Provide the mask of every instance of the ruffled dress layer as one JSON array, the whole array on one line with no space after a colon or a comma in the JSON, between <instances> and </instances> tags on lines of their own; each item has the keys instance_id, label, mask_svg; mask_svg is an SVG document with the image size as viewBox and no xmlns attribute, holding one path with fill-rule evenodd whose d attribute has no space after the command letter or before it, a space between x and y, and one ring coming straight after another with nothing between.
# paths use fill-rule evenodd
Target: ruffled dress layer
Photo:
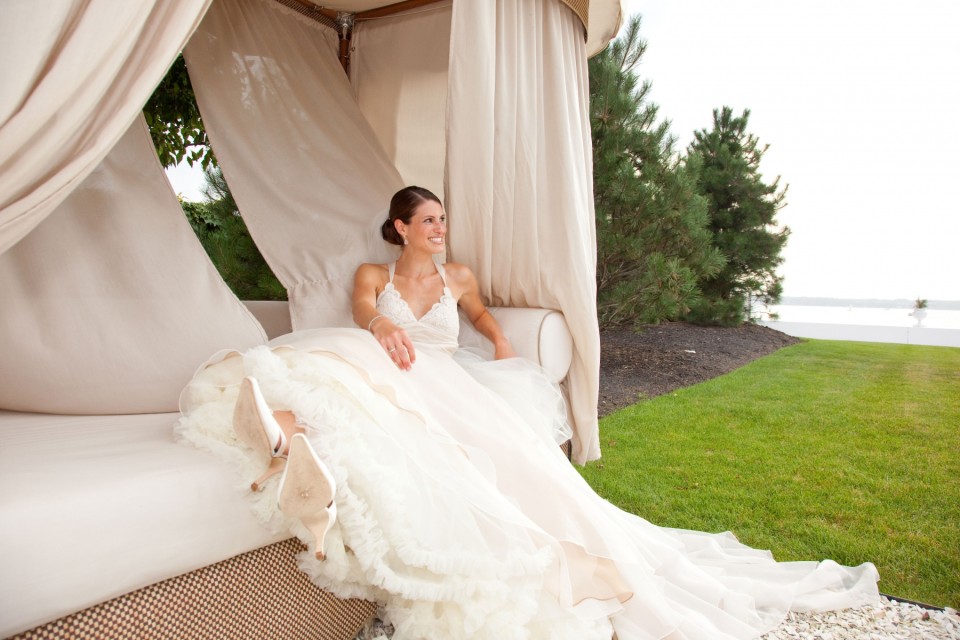
<instances>
[{"instance_id":1,"label":"ruffled dress layer","mask_svg":"<svg viewBox=\"0 0 960 640\"><path fill-rule=\"evenodd\" d=\"M660 528L603 500L593 492L556 446L564 403L539 397L533 402L519 402L523 395L488 387L456 357L456 303L448 292L423 318L415 319L391 283L378 299L378 310L408 330L418 352L412 371L400 371L369 332L358 329L323 329L293 333L246 352L218 354L202 368L184 391L178 437L235 464L244 488L261 470L234 438L231 421L240 381L248 374L256 377L272 410L292 410L337 482L338 521L327 537L325 562L303 553L299 565L318 585L340 596L373 599L381 604L381 616L395 626L395 639L609 639L615 630L619 640L752 638L776 626L789 610L829 610L877 602L877 572L871 563L850 569L829 561L776 563L768 552L744 547L733 536ZM313 540L298 522L286 519L276 508L276 491L269 485L261 494L248 494L253 509L265 524ZM552 387L535 368L518 368L523 378L539 377L528 389Z\"/></svg>"}]
</instances>

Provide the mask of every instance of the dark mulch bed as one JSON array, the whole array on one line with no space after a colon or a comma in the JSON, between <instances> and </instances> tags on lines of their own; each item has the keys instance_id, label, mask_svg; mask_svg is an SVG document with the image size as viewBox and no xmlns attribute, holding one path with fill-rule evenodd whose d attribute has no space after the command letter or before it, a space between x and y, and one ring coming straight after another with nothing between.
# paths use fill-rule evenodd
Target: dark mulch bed
<instances>
[{"instance_id":1,"label":"dark mulch bed","mask_svg":"<svg viewBox=\"0 0 960 640\"><path fill-rule=\"evenodd\" d=\"M599 414L603 416L643 399L665 394L676 389L696 384L726 373L786 346L796 343L798 339L763 326L747 325L733 328L703 327L677 322L648 326L639 331L613 330L601 332L601 357Z\"/></svg>"}]
</instances>

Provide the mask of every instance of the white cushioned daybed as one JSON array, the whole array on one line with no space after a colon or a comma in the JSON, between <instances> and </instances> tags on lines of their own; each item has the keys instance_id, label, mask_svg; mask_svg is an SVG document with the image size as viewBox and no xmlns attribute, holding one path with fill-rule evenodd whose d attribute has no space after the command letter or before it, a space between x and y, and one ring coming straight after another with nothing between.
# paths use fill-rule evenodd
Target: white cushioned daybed
<instances>
[{"instance_id":1,"label":"white cushioned daybed","mask_svg":"<svg viewBox=\"0 0 960 640\"><path fill-rule=\"evenodd\" d=\"M240 634L256 638L255 624L268 620L272 634L287 628L290 637L352 637L374 611L372 603L340 601L312 586L296 571L293 555L303 547L282 532L271 532L256 521L243 498L247 482L211 455L172 441L177 413L98 416L70 416L0 411L0 567L0 637L48 638L65 637L231 637L230 620ZM559 312L535 309L492 309L520 354L540 363L555 381L562 380L570 365L573 345L563 317ZM272 338L290 330L286 303L247 303ZM460 342L483 348L485 340L464 322ZM215 563L225 563L222 571L208 571Z\"/></svg>"},{"instance_id":2,"label":"white cushioned daybed","mask_svg":"<svg viewBox=\"0 0 960 640\"><path fill-rule=\"evenodd\" d=\"M6 73L0 94L0 325L0 637L47 638L344 638L375 612L372 603L339 601L311 585L293 563L299 544L258 526L246 508L242 480L210 456L172 441L177 394L203 360L221 348L249 348L296 327L344 326L349 320L349 293L356 264L397 259L377 234L393 192L411 182L436 189L452 217L448 256L472 267L483 295L499 306L559 308L564 313L506 308L495 312L520 354L540 363L555 380L564 380L574 428L573 456L580 463L600 456L596 409L600 343L595 304L595 229L586 59L614 38L621 18L620 0L446 0L410 10L400 2L392 19L358 20L353 38L311 2L286 0L72 0L54 3L0 1L0 64ZM182 51L207 132L250 234L287 292L292 304L250 304L260 323L230 292L197 241L164 174L141 109ZM344 0L336 4L350 16L386 11L391 0ZM348 75L339 53L353 57Z\"/></svg>"}]
</instances>

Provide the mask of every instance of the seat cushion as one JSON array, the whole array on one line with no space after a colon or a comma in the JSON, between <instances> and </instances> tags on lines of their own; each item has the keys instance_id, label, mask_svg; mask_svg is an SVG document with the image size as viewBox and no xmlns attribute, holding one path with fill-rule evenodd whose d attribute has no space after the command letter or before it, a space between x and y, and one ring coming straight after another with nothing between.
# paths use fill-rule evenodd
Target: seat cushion
<instances>
[{"instance_id":1,"label":"seat cushion","mask_svg":"<svg viewBox=\"0 0 960 640\"><path fill-rule=\"evenodd\" d=\"M289 534L273 534L255 519L242 496L236 473L205 452L174 443L171 432L177 413L104 416L69 416L0 412L0 604L0 638L143 587L281 540Z\"/></svg>"}]
</instances>

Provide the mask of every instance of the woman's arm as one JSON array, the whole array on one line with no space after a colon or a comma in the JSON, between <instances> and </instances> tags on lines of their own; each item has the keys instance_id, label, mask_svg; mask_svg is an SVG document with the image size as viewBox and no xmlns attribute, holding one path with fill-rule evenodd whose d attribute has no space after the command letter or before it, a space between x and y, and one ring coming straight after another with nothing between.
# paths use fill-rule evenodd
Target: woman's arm
<instances>
[{"instance_id":1,"label":"woman's arm","mask_svg":"<svg viewBox=\"0 0 960 640\"><path fill-rule=\"evenodd\" d=\"M495 350L495 359L503 359L517 356L514 349L504 334L499 324L483 303L475 276L466 266L455 264L446 264L446 269L459 292L458 304L464 311L471 324L483 335L493 343Z\"/></svg>"},{"instance_id":2,"label":"woman's arm","mask_svg":"<svg viewBox=\"0 0 960 640\"><path fill-rule=\"evenodd\" d=\"M382 346L397 366L408 371L416 359L414 347L405 330L399 327L388 318L380 314L376 308L377 290L383 286L385 273L382 265L368 264L361 264L355 274L352 307L353 318L357 325L370 331Z\"/></svg>"}]
</instances>

